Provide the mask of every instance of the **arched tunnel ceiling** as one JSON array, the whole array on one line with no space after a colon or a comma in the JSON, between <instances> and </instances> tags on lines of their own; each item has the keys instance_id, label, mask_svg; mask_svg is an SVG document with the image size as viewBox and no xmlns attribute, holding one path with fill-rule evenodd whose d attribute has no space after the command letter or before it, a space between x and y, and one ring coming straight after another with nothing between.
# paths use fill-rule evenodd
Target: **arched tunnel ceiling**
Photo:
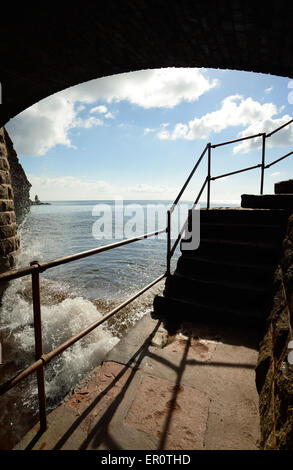
<instances>
[{"instance_id":1,"label":"arched tunnel ceiling","mask_svg":"<svg viewBox=\"0 0 293 470\"><path fill-rule=\"evenodd\" d=\"M0 107L0 126L18 113L47 96L70 86L99 77L142 69L166 67L203 67L244 70L293 77L293 2L276 0L270 2L245 0L182 0L178 1L156 0L100 0L92 3L63 2L69 6L61 11L51 2L40 2L38 7L30 7L30 2L12 3L4 8L1 4L1 40L0 81L2 85L2 103Z\"/></svg>"}]
</instances>

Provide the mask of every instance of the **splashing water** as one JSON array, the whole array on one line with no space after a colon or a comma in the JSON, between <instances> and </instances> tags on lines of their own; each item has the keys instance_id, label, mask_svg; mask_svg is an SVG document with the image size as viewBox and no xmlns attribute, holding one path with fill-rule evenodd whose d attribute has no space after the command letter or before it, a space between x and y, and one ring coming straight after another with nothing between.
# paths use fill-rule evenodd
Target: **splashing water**
<instances>
[{"instance_id":1,"label":"splashing water","mask_svg":"<svg viewBox=\"0 0 293 470\"><path fill-rule=\"evenodd\" d=\"M147 242L141 242L140 247L123 248L99 257L99 261L87 259L85 264L71 263L64 267L57 268L41 276L40 281L43 347L45 353L49 352L103 316L107 312L122 302L141 287L163 272L165 253L161 254L162 242ZM163 290L163 284L155 286L116 315L55 358L47 365L45 371L47 411L53 410L73 388L101 363L106 354L141 317L151 311L154 295ZM83 205L81 212L74 212L71 206L68 211L57 205L53 214L54 206L34 207L24 220L18 230L21 243L21 250L17 259L17 267L28 265L33 260L37 260L50 259L66 254L91 248L93 241L91 234L91 209L87 213ZM0 369L0 382L5 382L34 361L34 337L31 280L30 275L22 278L11 281L3 296L0 318L0 340L3 347L4 365ZM38 402L36 374L33 374L0 398L0 449L11 449L38 420ZM80 221L77 225L78 216Z\"/></svg>"},{"instance_id":2,"label":"splashing water","mask_svg":"<svg viewBox=\"0 0 293 470\"><path fill-rule=\"evenodd\" d=\"M1 368L1 382L7 380L18 372L34 362L34 335L30 277L28 276L10 282L3 296L0 323L0 340L3 346L5 366ZM41 284L43 349L45 353L50 351L100 318L102 314L91 301L75 294L65 283L61 284L42 278ZM109 331L106 326L102 325L68 349L48 364L45 371L47 404L50 411L85 375L99 364L105 355L119 340L117 336ZM16 443L28 429L37 416L38 404L36 381L33 376L1 398L0 409L0 449L7 449ZM17 262L17 266L27 264L27 260L31 258L32 245L26 250L25 239L22 239L22 252ZM29 415L28 428L23 421L25 415ZM35 245L35 253L42 247Z\"/></svg>"}]
</instances>

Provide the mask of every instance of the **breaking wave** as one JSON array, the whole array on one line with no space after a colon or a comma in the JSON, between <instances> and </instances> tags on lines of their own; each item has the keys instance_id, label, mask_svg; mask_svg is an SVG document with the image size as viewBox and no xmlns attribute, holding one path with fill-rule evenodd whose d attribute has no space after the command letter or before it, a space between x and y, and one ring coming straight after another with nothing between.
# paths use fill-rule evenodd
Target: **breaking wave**
<instances>
[{"instance_id":1,"label":"breaking wave","mask_svg":"<svg viewBox=\"0 0 293 470\"><path fill-rule=\"evenodd\" d=\"M99 365L107 353L131 327L151 309L154 295L162 289L162 286L155 286L116 315L87 335L50 362L45 369L45 380L47 404L47 411L54 409L67 394L72 390L92 371ZM71 278L65 276L63 280L46 277L41 275L40 282L43 347L44 353L49 352L94 322L122 302L136 290L135 286L129 286L129 291L123 291L119 297L87 298L88 291L71 282ZM26 276L10 282L3 295L0 319L0 340L2 345L4 365L0 369L1 377L0 382L5 382L36 360L34 354L35 342L34 338L31 276ZM36 374L33 374L0 398L0 449L11 449L38 420L38 400ZM47 241L30 213L22 223L18 231L21 241L21 251L18 256L17 267L25 266L35 259L42 260L47 247Z\"/></svg>"}]
</instances>

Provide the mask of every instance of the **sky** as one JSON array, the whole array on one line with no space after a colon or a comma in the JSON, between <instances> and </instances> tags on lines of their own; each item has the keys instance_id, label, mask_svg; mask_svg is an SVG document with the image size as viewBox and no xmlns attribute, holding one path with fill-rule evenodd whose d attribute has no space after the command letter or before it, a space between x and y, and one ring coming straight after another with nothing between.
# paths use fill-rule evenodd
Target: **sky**
<instances>
[{"instance_id":1,"label":"sky","mask_svg":"<svg viewBox=\"0 0 293 470\"><path fill-rule=\"evenodd\" d=\"M168 68L141 71L111 76L83 83L50 96L29 108L11 120L6 126L20 161L32 185L31 198L37 194L42 201L66 200L106 200L118 198L126 200L171 200L175 198L208 141L214 144L261 132L269 132L293 118L293 81L288 78L256 73L215 69L181 68ZM261 161L261 138L212 149L211 172L214 176L257 164ZM242 193L258 194L260 185L260 170L258 169L211 182L211 201L239 201ZM266 163L270 162L291 151L293 144L293 123L266 141ZM293 177L293 156L266 170L264 193L274 193L274 182ZM181 199L190 201L195 199L207 173L207 160L205 157Z\"/></svg>"}]
</instances>

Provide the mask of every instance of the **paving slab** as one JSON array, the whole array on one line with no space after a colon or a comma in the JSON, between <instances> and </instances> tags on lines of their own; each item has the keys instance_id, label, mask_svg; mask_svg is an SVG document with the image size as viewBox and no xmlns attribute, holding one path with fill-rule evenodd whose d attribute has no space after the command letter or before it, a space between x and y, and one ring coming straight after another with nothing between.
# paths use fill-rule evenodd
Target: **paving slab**
<instances>
[{"instance_id":1,"label":"paving slab","mask_svg":"<svg viewBox=\"0 0 293 470\"><path fill-rule=\"evenodd\" d=\"M255 385L255 369L258 353L253 340L246 337L240 331L215 329L210 325L186 325L177 335L170 337L159 322L146 315L130 331L107 355L102 363L76 392L67 397L61 405L48 415L48 429L42 434L38 433L38 424L16 445L15 450L30 449L41 450L45 449L150 450L196 450L200 449L243 450L257 449L259 436L258 396Z\"/></svg>"},{"instance_id":2,"label":"paving slab","mask_svg":"<svg viewBox=\"0 0 293 470\"><path fill-rule=\"evenodd\" d=\"M137 429L142 431L147 434L159 439L160 448L176 450L193 449L199 450L203 449L205 433L207 422L209 406L210 402L206 395L198 390L188 386L178 385L164 379L148 375L145 375L140 386L126 418L126 422Z\"/></svg>"}]
</instances>

